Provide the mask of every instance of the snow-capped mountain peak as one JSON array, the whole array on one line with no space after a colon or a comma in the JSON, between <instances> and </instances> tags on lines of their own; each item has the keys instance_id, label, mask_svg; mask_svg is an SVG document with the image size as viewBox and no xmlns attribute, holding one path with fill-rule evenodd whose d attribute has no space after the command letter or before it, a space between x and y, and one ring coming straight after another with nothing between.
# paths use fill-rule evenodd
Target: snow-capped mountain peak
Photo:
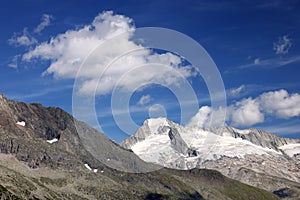
<instances>
[{"instance_id":1,"label":"snow-capped mountain peak","mask_svg":"<svg viewBox=\"0 0 300 200\"><path fill-rule=\"evenodd\" d=\"M197 167L202 168L211 168L221 170L225 174L232 173L233 169L237 170L242 167L249 167L257 171L269 173L274 166L281 169L274 169L271 175L288 176L292 180L299 180L300 176L298 167L300 152L300 140L294 139L282 138L266 132L254 129L241 130L231 127L210 128L188 127L181 126L165 118L147 119L133 136L123 141L121 145L126 148L130 149L145 161L155 163L167 167L179 169L189 169ZM229 165L233 162L237 164L228 169L223 167ZM296 173L289 173L292 171Z\"/></svg>"}]
</instances>

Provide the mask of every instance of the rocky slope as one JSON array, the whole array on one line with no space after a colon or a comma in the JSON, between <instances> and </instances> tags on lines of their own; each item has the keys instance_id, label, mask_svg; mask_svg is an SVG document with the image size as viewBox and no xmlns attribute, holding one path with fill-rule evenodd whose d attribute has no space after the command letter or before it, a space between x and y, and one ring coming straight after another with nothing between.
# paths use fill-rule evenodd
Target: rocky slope
<instances>
[{"instance_id":1,"label":"rocky slope","mask_svg":"<svg viewBox=\"0 0 300 200\"><path fill-rule=\"evenodd\" d=\"M228 177L238 180L251 185L263 188L270 191L276 191L288 187L293 188L294 193L299 193L300 177L300 139L294 139L282 138L266 132L254 129L240 130L231 127L213 128L206 129L195 127L183 127L165 118L147 119L134 135L121 143L123 147L133 150L144 161L156 163L168 168L182 169L205 168L218 170Z\"/></svg>"},{"instance_id":2,"label":"rocky slope","mask_svg":"<svg viewBox=\"0 0 300 200\"><path fill-rule=\"evenodd\" d=\"M11 101L0 94L0 199L252 199L278 199L275 195L268 192L225 177L217 171L201 169L196 169L183 171L167 169L162 169L147 173L129 173L125 171L137 172L147 169L151 170L156 167L143 161L132 152L123 148L111 141L101 133L81 122L76 121L72 116L60 109L51 107L46 108L39 104L28 104ZM178 141L178 135L174 132L174 139Z\"/></svg>"},{"instance_id":3,"label":"rocky slope","mask_svg":"<svg viewBox=\"0 0 300 200\"><path fill-rule=\"evenodd\" d=\"M94 129L81 122L77 121L70 115L59 108L52 107L46 108L39 104L27 104L9 100L0 94L0 134L2 139L0 143L0 149L1 153L14 153L18 159L28 162L33 167L42 166L46 162L48 167L52 163L60 163L63 165L68 165L70 168L81 160L95 167L99 161L103 163L108 157L112 166L116 166L120 169L127 171L137 172L142 170L151 166L140 159L129 151L122 148ZM78 156L71 161L64 160L68 154L74 154ZM39 152L32 148L32 142L38 148L43 146L43 151ZM65 150L58 153L52 147ZM94 153L99 146L98 152L103 152L100 154ZM90 137L85 137L87 133ZM47 150L47 154L43 153Z\"/></svg>"}]
</instances>

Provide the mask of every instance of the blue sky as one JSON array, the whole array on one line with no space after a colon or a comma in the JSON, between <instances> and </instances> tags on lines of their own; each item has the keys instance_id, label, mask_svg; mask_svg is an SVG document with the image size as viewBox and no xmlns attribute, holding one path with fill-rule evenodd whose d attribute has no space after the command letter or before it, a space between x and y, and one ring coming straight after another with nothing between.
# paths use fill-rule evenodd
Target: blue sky
<instances>
[{"instance_id":1,"label":"blue sky","mask_svg":"<svg viewBox=\"0 0 300 200\"><path fill-rule=\"evenodd\" d=\"M276 0L272 1L167 1L115 1L62 1L15 1L1 1L0 11L1 15L0 22L2 26L0 45L0 92L13 99L30 103L39 102L46 106L58 106L72 114L72 98L77 69L99 41L123 31L134 31L142 27L159 27L171 29L185 34L203 46L217 66L223 80L227 98L227 111L226 124L241 128L256 127L287 137L299 137L300 131L300 37L300 4L297 0L285 1ZM178 55L158 50L149 51L145 48L131 54L132 59L116 64L117 70L106 73L105 79L114 81L99 84L95 96L95 107L97 119L102 131L118 142L135 131L134 127L121 131L126 124L117 125L113 117L111 103L113 87L111 86L131 69L128 63L147 64L153 62L171 66L189 82L198 100L196 109L191 109L185 114L183 124L204 126L208 123L212 113L218 114L223 108L212 108L208 89L201 75L193 73L195 69L188 60L184 60ZM128 109L135 124L140 125L149 117L165 116L179 123L181 118L180 105L193 105L186 98L183 102L169 89L181 81L177 76L172 76L163 68L154 72L140 71L140 75L127 79L122 85L131 93ZM108 55L117 55L120 49L127 50L131 44L126 34L117 47L109 45L105 50L103 58ZM94 72L83 77L91 81L83 81L81 87L86 89L79 95L91 95L89 87L99 75L96 65L89 69ZM158 76L160 80L156 80L142 76L149 73ZM125 110L115 109L115 115L122 115ZM144 81L154 81L146 87L141 87ZM88 116L85 121L96 127ZM134 89L132 85L140 87Z\"/></svg>"}]
</instances>

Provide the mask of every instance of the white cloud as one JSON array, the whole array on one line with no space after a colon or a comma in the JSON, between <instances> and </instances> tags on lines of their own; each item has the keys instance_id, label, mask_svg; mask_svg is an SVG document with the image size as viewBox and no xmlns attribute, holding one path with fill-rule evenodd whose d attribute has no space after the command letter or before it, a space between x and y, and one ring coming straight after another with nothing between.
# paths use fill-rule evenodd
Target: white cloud
<instances>
[{"instance_id":1,"label":"white cloud","mask_svg":"<svg viewBox=\"0 0 300 200\"><path fill-rule=\"evenodd\" d=\"M152 101L152 99L150 95L143 95L139 100L137 103L138 105L143 106L147 105L148 104Z\"/></svg>"},{"instance_id":2,"label":"white cloud","mask_svg":"<svg viewBox=\"0 0 300 200\"><path fill-rule=\"evenodd\" d=\"M300 116L300 94L296 93L292 94L290 94L285 90L278 90L280 91L268 92L263 94L259 97L260 103L263 109L268 113L273 114L280 118L289 118L297 116Z\"/></svg>"},{"instance_id":3,"label":"white cloud","mask_svg":"<svg viewBox=\"0 0 300 200\"><path fill-rule=\"evenodd\" d=\"M260 107L259 102L258 103L255 99L247 98L249 99L244 99L234 105L230 107L231 119L233 125L236 126L250 126L264 121L264 114L260 111Z\"/></svg>"},{"instance_id":4,"label":"white cloud","mask_svg":"<svg viewBox=\"0 0 300 200\"><path fill-rule=\"evenodd\" d=\"M260 59L258 58L257 57L254 61L255 66L256 65L260 64Z\"/></svg>"},{"instance_id":5,"label":"white cloud","mask_svg":"<svg viewBox=\"0 0 300 200\"><path fill-rule=\"evenodd\" d=\"M10 45L21 46L29 46L33 45L37 43L37 41L34 37L30 36L29 32L28 32L27 28L24 28L22 33L14 33L12 37L8 40L8 42Z\"/></svg>"},{"instance_id":6,"label":"white cloud","mask_svg":"<svg viewBox=\"0 0 300 200\"><path fill-rule=\"evenodd\" d=\"M285 66L289 64L296 63L300 62L300 56L294 56L292 57L275 58L265 59L259 59L259 62L254 62L247 64L238 66L237 69L244 69L254 67L271 68L269 69L281 67Z\"/></svg>"},{"instance_id":7,"label":"white cloud","mask_svg":"<svg viewBox=\"0 0 300 200\"><path fill-rule=\"evenodd\" d=\"M192 117L187 125L188 126L190 127L195 126L202 127L217 126L223 126L226 124L224 124L227 118L227 116L226 109L222 108L219 108L215 110L208 106L202 106L196 114Z\"/></svg>"},{"instance_id":8,"label":"white cloud","mask_svg":"<svg viewBox=\"0 0 300 200\"><path fill-rule=\"evenodd\" d=\"M237 88L233 89L230 91L230 95L233 97L235 97L239 96L241 92L245 89L245 85L242 85Z\"/></svg>"},{"instance_id":9,"label":"white cloud","mask_svg":"<svg viewBox=\"0 0 300 200\"><path fill-rule=\"evenodd\" d=\"M41 23L37 26L34 30L35 33L39 33L43 30L48 26L49 26L51 21L53 18L53 16L47 14L43 14Z\"/></svg>"},{"instance_id":10,"label":"white cloud","mask_svg":"<svg viewBox=\"0 0 300 200\"><path fill-rule=\"evenodd\" d=\"M220 108L215 110L208 106L204 106L199 109L198 113L191 118L187 126L192 126L194 125L202 127L210 126L210 121L214 122L214 124L219 124L215 121L221 122L223 110L226 109L226 122L235 126L251 126L260 123L264 122L265 116L267 115L271 117L274 117L286 119L294 117L300 116L300 94L296 93L290 94L285 90L281 90L268 92L263 93L254 99L252 98L243 99L231 105L226 108ZM215 113L214 118L211 117L212 113Z\"/></svg>"},{"instance_id":11,"label":"white cloud","mask_svg":"<svg viewBox=\"0 0 300 200\"><path fill-rule=\"evenodd\" d=\"M273 48L276 54L280 55L285 54L287 54L292 45L291 39L286 35L285 36L279 37L277 42L273 44Z\"/></svg>"},{"instance_id":12,"label":"white cloud","mask_svg":"<svg viewBox=\"0 0 300 200\"><path fill-rule=\"evenodd\" d=\"M16 55L12 58L12 62L8 64L8 67L15 68L19 67L18 66L18 60L20 56L21 55Z\"/></svg>"},{"instance_id":13,"label":"white cloud","mask_svg":"<svg viewBox=\"0 0 300 200\"><path fill-rule=\"evenodd\" d=\"M24 54L22 59L26 61L30 61L34 59L50 60L51 64L43 75L52 74L57 78L82 78L85 80L80 83L79 92L82 94L93 94L98 83L101 74L101 87L97 87L96 92L100 95L104 95L110 93L114 88L116 84L128 90L132 90L143 83L157 81L161 83L169 85L178 83L180 77L186 78L194 75L190 66L183 67L179 67L182 59L172 53L156 54L130 40L135 30L132 19L122 15L116 15L109 11L100 14L96 16L92 23L75 30L69 30L52 38L49 42L43 42L35 48ZM138 67L151 63L157 63L169 66L169 68L163 67L159 68L150 66L146 67L142 70L134 70ZM82 68L79 75L77 73L84 60L89 54L89 58L85 63L87 67ZM126 80L118 81L126 75ZM101 44L100 48L94 49Z\"/></svg>"},{"instance_id":14,"label":"white cloud","mask_svg":"<svg viewBox=\"0 0 300 200\"><path fill-rule=\"evenodd\" d=\"M53 74L57 77L64 78L75 78L78 69L86 56L101 43L115 36L128 31L133 31L132 20L121 15L115 15L111 12L104 12L96 17L91 24L85 26L80 29L73 30L69 30L52 38L49 42L43 42L34 49L23 55L23 59L27 61L37 58L51 61L51 64L46 71L47 74ZM118 53L136 47L134 43L128 41L129 35L124 35L124 38L118 38L118 40L106 46L108 48L103 49L101 58L107 56L107 58L101 62L93 58L95 60L91 60L91 66L89 71L86 71L84 75L88 77L94 75L98 75L101 70L97 69L103 67L103 65L111 61L112 55L118 55ZM94 66L96 65L100 65L100 67Z\"/></svg>"},{"instance_id":15,"label":"white cloud","mask_svg":"<svg viewBox=\"0 0 300 200\"><path fill-rule=\"evenodd\" d=\"M193 126L204 127L208 126L209 122L211 118L211 116L212 108L208 106L202 106L196 114L192 117L187 125L188 126Z\"/></svg>"}]
</instances>

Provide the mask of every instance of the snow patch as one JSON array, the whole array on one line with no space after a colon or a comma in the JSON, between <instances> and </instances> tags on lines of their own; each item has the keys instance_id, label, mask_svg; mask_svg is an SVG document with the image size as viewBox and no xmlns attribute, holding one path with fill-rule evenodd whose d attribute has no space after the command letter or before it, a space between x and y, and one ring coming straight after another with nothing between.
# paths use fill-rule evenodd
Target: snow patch
<instances>
[{"instance_id":1,"label":"snow patch","mask_svg":"<svg viewBox=\"0 0 300 200\"><path fill-rule=\"evenodd\" d=\"M168 135L166 134L159 135L161 134L157 135L150 135L147 139L137 143L131 147L132 151L136 154L143 160L147 161L148 162L160 163L159 159L164 158L164 160L172 161L178 157L178 155L172 155L174 154L174 150L171 146L170 139Z\"/></svg>"},{"instance_id":2,"label":"snow patch","mask_svg":"<svg viewBox=\"0 0 300 200\"><path fill-rule=\"evenodd\" d=\"M296 154L300 154L300 143L296 143L294 144L287 144L279 147L279 149L283 150L285 153L291 157L292 157Z\"/></svg>"},{"instance_id":3,"label":"snow patch","mask_svg":"<svg viewBox=\"0 0 300 200\"><path fill-rule=\"evenodd\" d=\"M88 164L84 164L84 165L87 169L91 171L92 170L90 166Z\"/></svg>"},{"instance_id":4,"label":"snow patch","mask_svg":"<svg viewBox=\"0 0 300 200\"><path fill-rule=\"evenodd\" d=\"M83 165L89 170L94 172L95 173L99 172L98 171L98 169L92 169L87 163ZM102 170L101 173L103 173Z\"/></svg>"},{"instance_id":5,"label":"snow patch","mask_svg":"<svg viewBox=\"0 0 300 200\"><path fill-rule=\"evenodd\" d=\"M18 121L16 124L24 127L26 124L24 121Z\"/></svg>"},{"instance_id":6,"label":"snow patch","mask_svg":"<svg viewBox=\"0 0 300 200\"><path fill-rule=\"evenodd\" d=\"M161 127L166 126L170 126L166 118L156 118L152 119L149 119L147 120L149 129L150 129L151 133L158 133L158 128Z\"/></svg>"},{"instance_id":7,"label":"snow patch","mask_svg":"<svg viewBox=\"0 0 300 200\"><path fill-rule=\"evenodd\" d=\"M47 142L51 144L57 142L58 140L59 139L55 138L51 140L47 140Z\"/></svg>"},{"instance_id":8,"label":"snow patch","mask_svg":"<svg viewBox=\"0 0 300 200\"><path fill-rule=\"evenodd\" d=\"M242 130L231 127L234 131L239 133L242 134L248 134L252 131L251 130L247 129Z\"/></svg>"}]
</instances>

